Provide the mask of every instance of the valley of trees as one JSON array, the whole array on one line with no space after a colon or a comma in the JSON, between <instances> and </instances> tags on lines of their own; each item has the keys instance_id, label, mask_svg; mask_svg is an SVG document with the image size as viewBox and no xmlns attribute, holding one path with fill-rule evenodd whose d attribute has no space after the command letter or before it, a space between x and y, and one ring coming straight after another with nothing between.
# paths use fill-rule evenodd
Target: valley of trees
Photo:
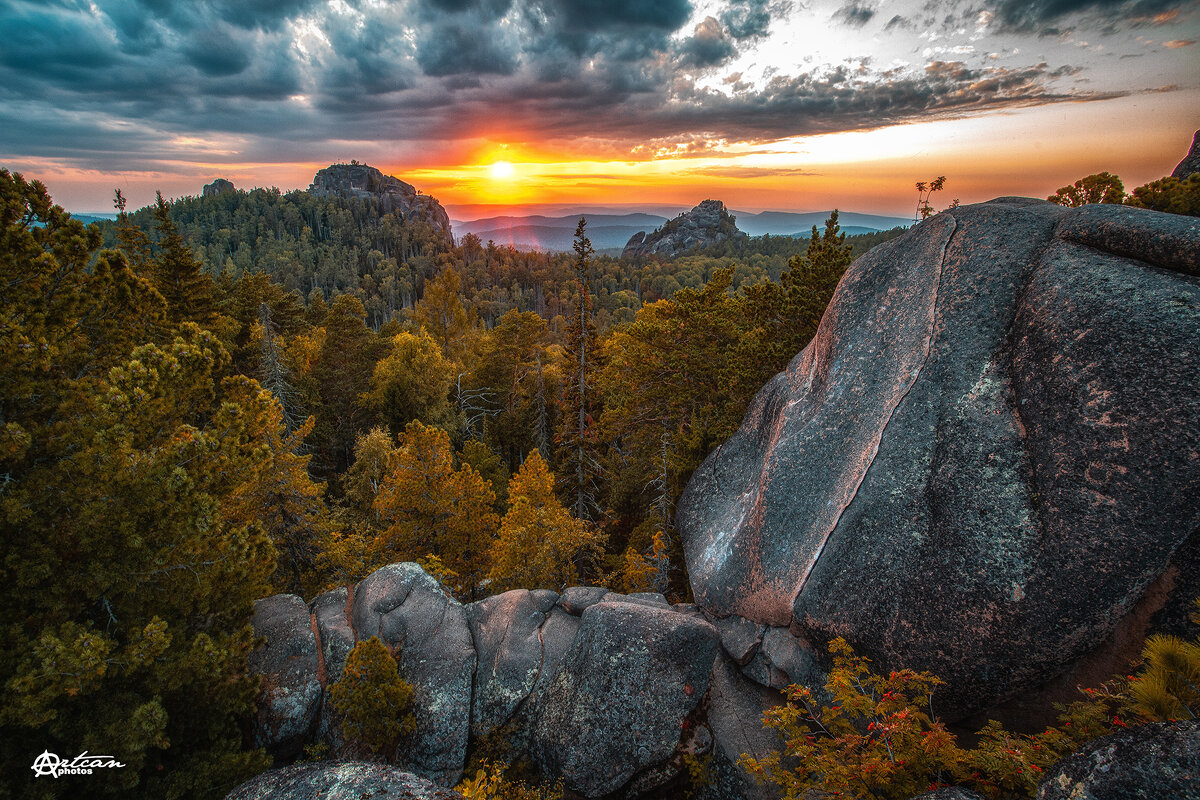
<instances>
[{"instance_id":1,"label":"valley of trees","mask_svg":"<svg viewBox=\"0 0 1200 800\"><path fill-rule=\"evenodd\" d=\"M852 238L838 232L837 213L807 241L762 236L661 262L595 257L581 220L571 254L524 253L466 236L457 244L369 203L258 189L156 204L121 216L112 224L84 226L51 202L44 185L0 169L0 520L5 544L0 760L6 775L27 775L24 741L55 752L120 752L127 766L110 783L122 797L216 797L268 765L262 750L245 750L241 722L252 712L256 687L247 675L253 600L280 591L311 597L394 561L418 561L464 601L517 587L554 589L591 582L687 600L688 585L672 520L683 485L705 456L736 429L754 393L810 340L840 278L856 253L902 231ZM71 791L64 781L37 784L46 797ZM1176 187L1133 194L1154 201ZM0 798L16 791L0 781Z\"/></svg>"}]
</instances>

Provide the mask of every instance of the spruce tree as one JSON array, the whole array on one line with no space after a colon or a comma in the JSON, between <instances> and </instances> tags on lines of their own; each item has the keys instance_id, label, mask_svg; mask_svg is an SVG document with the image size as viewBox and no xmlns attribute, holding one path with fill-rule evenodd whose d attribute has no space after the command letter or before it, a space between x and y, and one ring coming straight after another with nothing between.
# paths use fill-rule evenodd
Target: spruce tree
<instances>
[{"instance_id":1,"label":"spruce tree","mask_svg":"<svg viewBox=\"0 0 1200 800\"><path fill-rule=\"evenodd\" d=\"M566 367L569 371L565 382L561 422L557 440L559 448L559 462L566 485L566 493L576 518L583 520L594 520L601 514L597 496L597 479L600 468L597 433L593 422L596 406L591 387L596 359L596 335L589 284L589 270L594 250L586 233L586 218L581 218L575 232L573 266L576 296L572 315L567 332Z\"/></svg>"},{"instance_id":2,"label":"spruce tree","mask_svg":"<svg viewBox=\"0 0 1200 800\"><path fill-rule=\"evenodd\" d=\"M154 283L167 302L169 320L176 324L186 321L191 321L204 326L212 325L216 318L213 281L203 270L170 217L170 207L163 198L161 192L156 192L156 205L153 211L157 226L159 252L154 262Z\"/></svg>"}]
</instances>

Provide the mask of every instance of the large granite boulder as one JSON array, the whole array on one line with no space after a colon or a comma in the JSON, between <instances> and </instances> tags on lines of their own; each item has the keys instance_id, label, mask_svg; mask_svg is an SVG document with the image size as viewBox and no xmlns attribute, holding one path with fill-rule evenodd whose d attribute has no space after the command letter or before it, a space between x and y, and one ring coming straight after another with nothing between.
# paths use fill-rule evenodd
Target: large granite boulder
<instances>
[{"instance_id":1,"label":"large granite boulder","mask_svg":"<svg viewBox=\"0 0 1200 800\"><path fill-rule=\"evenodd\" d=\"M317 172L308 190L314 196L337 196L376 201L385 213L397 213L405 219L423 222L429 225L449 242L453 238L448 214L436 199L431 196L422 194L413 186L393 176L385 175L378 169L365 164L353 162L349 164L334 164Z\"/></svg>"},{"instance_id":2,"label":"large granite boulder","mask_svg":"<svg viewBox=\"0 0 1200 800\"><path fill-rule=\"evenodd\" d=\"M478 665L474 676L471 727L472 738L483 738L510 720L520 705L532 691L542 670L544 657L541 629L548 615L538 608L529 590L513 590L467 606L468 619L477 651Z\"/></svg>"},{"instance_id":3,"label":"large granite boulder","mask_svg":"<svg viewBox=\"0 0 1200 800\"><path fill-rule=\"evenodd\" d=\"M1181 178L1186 178L1196 172L1200 172L1200 129L1194 135L1193 141L1188 153L1172 172L1172 177Z\"/></svg>"},{"instance_id":4,"label":"large granite boulder","mask_svg":"<svg viewBox=\"0 0 1200 800\"><path fill-rule=\"evenodd\" d=\"M307 606L301 598L294 595L282 594L256 601L252 623L255 636L264 638L264 644L250 656L249 666L262 680L254 729L254 744L264 747L278 759L288 759L298 754L311 737L321 705L322 689L318 651L313 622Z\"/></svg>"},{"instance_id":5,"label":"large granite boulder","mask_svg":"<svg viewBox=\"0 0 1200 800\"><path fill-rule=\"evenodd\" d=\"M1192 721L1137 726L1090 742L1048 770L1037 791L1036 800L1157 800L1162 797L1177 800L1200 800L1200 723Z\"/></svg>"},{"instance_id":6,"label":"large granite boulder","mask_svg":"<svg viewBox=\"0 0 1200 800\"><path fill-rule=\"evenodd\" d=\"M398 754L397 764L442 785L452 786L460 780L465 762L471 711L472 685L477 658L465 608L416 563L386 565L360 582L355 589L350 619L359 642L375 636L395 651L402 675L414 688L414 713L418 729Z\"/></svg>"},{"instance_id":7,"label":"large granite boulder","mask_svg":"<svg viewBox=\"0 0 1200 800\"><path fill-rule=\"evenodd\" d=\"M717 616L736 615L786 631L818 661L828 640L840 635L883 668L903 666L932 671L948 681L939 697L939 714L953 719L1050 678L1097 646L1126 616L1157 577L1172 569L1173 587L1153 621L1182 619L1200 584L1188 539L1200 536L1200 258L1200 220L1117 206L1062 207L1030 199L1004 198L939 214L855 261L841 282L813 340L754 400L740 429L695 471L676 514L697 603ZM784 671L811 672L782 639L771 657L791 664ZM730 639L740 658L753 649Z\"/></svg>"},{"instance_id":8,"label":"large granite boulder","mask_svg":"<svg viewBox=\"0 0 1200 800\"><path fill-rule=\"evenodd\" d=\"M546 698L534 731L531 754L544 776L562 778L567 789L589 798L601 798L633 783L643 792L676 776L680 765L669 765L693 725L689 717L706 692L718 645L716 629L698 617L642 603L602 602L585 609L574 644L561 671L546 691Z\"/></svg>"},{"instance_id":9,"label":"large granite boulder","mask_svg":"<svg viewBox=\"0 0 1200 800\"><path fill-rule=\"evenodd\" d=\"M669 258L693 248L727 241L747 238L747 234L736 227L736 221L721 201L708 199L704 201L689 211L681 214L665 223L662 227L650 233L640 232L632 236L623 249L622 257L654 256L662 258Z\"/></svg>"},{"instance_id":10,"label":"large granite boulder","mask_svg":"<svg viewBox=\"0 0 1200 800\"><path fill-rule=\"evenodd\" d=\"M226 796L226 800L362 800L367 797L376 800L462 800L461 795L433 784L425 779L383 764L375 763L340 761L324 761L298 764L265 772L236 788Z\"/></svg>"}]
</instances>

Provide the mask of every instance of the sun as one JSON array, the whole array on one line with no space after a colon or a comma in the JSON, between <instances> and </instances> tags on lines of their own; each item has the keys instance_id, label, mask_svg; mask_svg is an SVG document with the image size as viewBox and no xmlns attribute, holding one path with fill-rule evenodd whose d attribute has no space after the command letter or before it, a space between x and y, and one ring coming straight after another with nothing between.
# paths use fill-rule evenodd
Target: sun
<instances>
[{"instance_id":1,"label":"sun","mask_svg":"<svg viewBox=\"0 0 1200 800\"><path fill-rule=\"evenodd\" d=\"M496 161L490 167L490 174L492 179L499 180L510 179L514 174L514 169L512 164L507 161Z\"/></svg>"}]
</instances>

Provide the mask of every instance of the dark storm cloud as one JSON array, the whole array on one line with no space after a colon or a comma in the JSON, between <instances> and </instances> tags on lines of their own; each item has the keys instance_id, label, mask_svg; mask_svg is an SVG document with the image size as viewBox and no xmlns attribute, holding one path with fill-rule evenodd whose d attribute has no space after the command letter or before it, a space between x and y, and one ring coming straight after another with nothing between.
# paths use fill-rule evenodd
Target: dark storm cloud
<instances>
[{"instance_id":1,"label":"dark storm cloud","mask_svg":"<svg viewBox=\"0 0 1200 800\"><path fill-rule=\"evenodd\" d=\"M204 28L191 35L183 50L189 61L208 76L231 76L241 72L248 68L252 59L252 39L239 32L227 25L215 24Z\"/></svg>"},{"instance_id":2,"label":"dark storm cloud","mask_svg":"<svg viewBox=\"0 0 1200 800\"><path fill-rule=\"evenodd\" d=\"M493 34L485 28L452 23L433 27L430 36L418 43L416 57L418 63L426 75L438 77L443 76L471 74L482 75L496 74L505 75L511 74L516 67L516 61L513 53L494 40Z\"/></svg>"},{"instance_id":3,"label":"dark storm cloud","mask_svg":"<svg viewBox=\"0 0 1200 800\"><path fill-rule=\"evenodd\" d=\"M868 5L852 0L834 12L831 18L853 27L861 28L875 16L875 10Z\"/></svg>"},{"instance_id":4,"label":"dark storm cloud","mask_svg":"<svg viewBox=\"0 0 1200 800\"><path fill-rule=\"evenodd\" d=\"M733 38L740 39L767 35L771 18L771 14L767 0L732 0L726 10L722 12L719 18Z\"/></svg>"},{"instance_id":5,"label":"dark storm cloud","mask_svg":"<svg viewBox=\"0 0 1200 800\"><path fill-rule=\"evenodd\" d=\"M717 65L727 60L735 54L735 48L732 40L725 32L720 22L710 16L696 25L692 36L682 41L677 48L681 66L703 68Z\"/></svg>"},{"instance_id":6,"label":"dark storm cloud","mask_svg":"<svg viewBox=\"0 0 1200 800\"><path fill-rule=\"evenodd\" d=\"M1051 23L1058 22L1071 15L1086 15L1117 27L1129 24L1140 24L1153 21L1156 16L1180 11L1198 5L1194 0L1085 0L984 0L984 6L996 14L996 18L1002 27L1018 31L1034 31L1046 34L1058 33L1059 28L1052 28Z\"/></svg>"},{"instance_id":7,"label":"dark storm cloud","mask_svg":"<svg viewBox=\"0 0 1200 800\"><path fill-rule=\"evenodd\" d=\"M767 32L772 18L792 11L780 0L730 0L697 22L687 0L397 0L391 3L234 0L182 3L163 0L95 0L96 5L22 2L0 8L6 46L0 50L0 104L19 124L0 126L0 158L39 156L99 169L152 168L174 161L302 160L322 157L332 140L348 158L356 142L367 150L391 143L444 141L502 130L515 141L585 140L606 154L620 157L686 145L687 154L719 152L722 141L766 141L797 135L871 128L936 116L967 114L982 110L1098 97L1051 88L1070 72L1040 64L1021 69L981 69L955 62L937 62L920 72L882 71L860 58L861 67L780 67L758 83L738 72L716 90L705 87L716 69ZM849 1L839 12L850 23L868 18L869 5Z\"/></svg>"}]
</instances>

